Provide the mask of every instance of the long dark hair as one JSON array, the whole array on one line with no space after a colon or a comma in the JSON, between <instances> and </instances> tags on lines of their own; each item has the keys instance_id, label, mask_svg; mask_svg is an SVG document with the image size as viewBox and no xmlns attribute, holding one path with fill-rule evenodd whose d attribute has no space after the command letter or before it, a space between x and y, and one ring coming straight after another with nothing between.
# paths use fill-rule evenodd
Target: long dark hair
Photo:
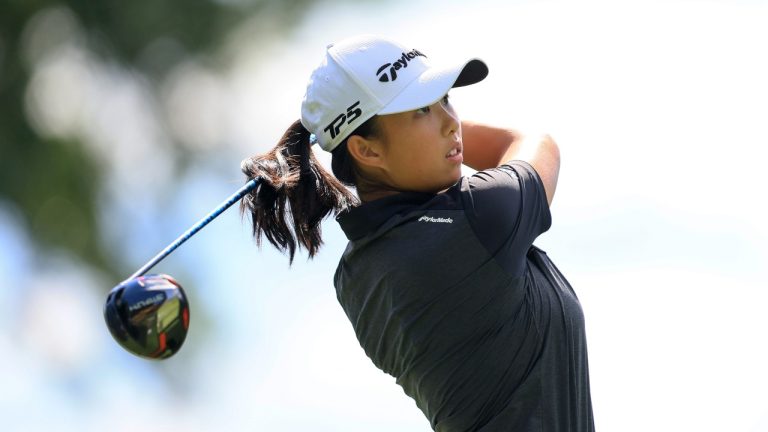
<instances>
[{"instance_id":1,"label":"long dark hair","mask_svg":"<svg viewBox=\"0 0 768 432\"><path fill-rule=\"evenodd\" d=\"M297 247L306 249L310 258L316 254L322 244L320 222L331 213L336 214L358 203L357 197L344 185L353 186L355 180L353 164L347 152L345 139L342 151L334 151L333 171L339 170L341 181L326 171L315 157L311 148L310 133L297 119L286 131L276 146L265 154L251 157L242 162L241 169L248 179L259 177L263 180L256 190L245 196L240 205L241 215L249 214L252 224L252 233L259 246L263 236L280 251L288 254L292 264ZM364 130L352 133L369 136L370 123Z\"/></svg>"}]
</instances>

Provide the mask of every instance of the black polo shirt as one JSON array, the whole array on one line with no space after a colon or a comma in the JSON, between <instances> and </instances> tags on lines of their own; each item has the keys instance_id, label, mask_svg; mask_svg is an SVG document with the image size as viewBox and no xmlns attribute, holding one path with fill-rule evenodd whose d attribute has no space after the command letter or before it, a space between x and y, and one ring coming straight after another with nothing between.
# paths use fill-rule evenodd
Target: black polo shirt
<instances>
[{"instance_id":1,"label":"black polo shirt","mask_svg":"<svg viewBox=\"0 0 768 432\"><path fill-rule=\"evenodd\" d=\"M580 304L573 289L544 252L533 245L535 238L550 227L551 218L542 182L532 167L523 161L513 162L463 178L448 190L440 194L402 193L367 203L340 215L338 220L349 241L336 272L334 281L339 302L350 320L362 348L377 367L391 375L428 418L433 429L440 432L553 431L593 431L584 320Z\"/></svg>"}]
</instances>

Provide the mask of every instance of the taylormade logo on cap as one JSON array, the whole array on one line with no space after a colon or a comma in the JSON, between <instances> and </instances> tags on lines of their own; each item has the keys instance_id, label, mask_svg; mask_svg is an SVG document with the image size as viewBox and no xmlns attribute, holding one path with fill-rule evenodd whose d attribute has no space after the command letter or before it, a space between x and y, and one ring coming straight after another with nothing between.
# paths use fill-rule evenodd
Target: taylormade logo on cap
<instances>
[{"instance_id":1,"label":"taylormade logo on cap","mask_svg":"<svg viewBox=\"0 0 768 432\"><path fill-rule=\"evenodd\" d=\"M443 68L433 67L422 52L385 38L371 35L363 35L349 38L327 47L324 61L312 72L301 108L301 122L313 135L322 148L327 151L332 151L363 123L375 115L385 115L414 110L437 102L454 86L466 85L481 81L487 74L487 68L483 62L475 59Z\"/></svg>"},{"instance_id":2,"label":"taylormade logo on cap","mask_svg":"<svg viewBox=\"0 0 768 432\"><path fill-rule=\"evenodd\" d=\"M424 54L415 49L407 53L402 53L401 58L392 63L386 63L380 67L378 69L376 73L379 77L379 81L386 82L394 81L397 79L397 75L396 71L400 69L408 66L408 62L417 56L422 56L426 58ZM389 67L389 71L384 71Z\"/></svg>"}]
</instances>

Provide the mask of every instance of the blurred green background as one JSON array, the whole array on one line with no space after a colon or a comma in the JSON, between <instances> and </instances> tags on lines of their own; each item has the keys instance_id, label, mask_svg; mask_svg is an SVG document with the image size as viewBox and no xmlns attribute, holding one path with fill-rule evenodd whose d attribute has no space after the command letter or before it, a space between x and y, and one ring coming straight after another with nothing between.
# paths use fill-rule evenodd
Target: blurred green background
<instances>
[{"instance_id":1,"label":"blurred green background","mask_svg":"<svg viewBox=\"0 0 768 432\"><path fill-rule=\"evenodd\" d=\"M103 183L119 168L109 155L121 143L107 133L94 137L96 125L83 123L100 122L98 118L78 118L77 109L94 110L88 114L102 114L111 107L85 106L84 94L93 83L78 80L118 80L117 85L134 85L142 94L138 103L159 143L132 143L125 137L123 145L141 148L149 146L157 155L147 153L134 155L136 164L127 176L146 177L140 156L165 159L161 169L168 178L178 176L189 167L189 159L202 156L194 137L179 136L163 94L184 66L216 75L226 68L229 60L227 51L237 38L248 38L255 47L271 47L274 40L289 37L301 23L307 13L329 3L304 0L247 0L243 1L162 1L153 2L9 1L0 6L1 112L0 195L29 225L29 232L41 247L62 249L112 278L127 271L120 251L100 234L99 203ZM193 97L178 104L195 104ZM98 100L95 104L107 104L108 100ZM145 138L140 131L135 138Z\"/></svg>"},{"instance_id":2,"label":"blurred green background","mask_svg":"<svg viewBox=\"0 0 768 432\"><path fill-rule=\"evenodd\" d=\"M483 83L451 93L461 117L551 133L561 146L563 166L553 210L554 226L536 242L552 256L577 290L587 315L595 422L600 430L641 431L768 431L768 347L764 342L768 296L768 206L765 199L768 107L768 5L761 1L493 1L362 1L250 0L123 2L10 1L0 6L0 431L74 430L313 431L426 431L430 425L391 379L374 369L358 345L333 292L332 276L346 240L332 219L324 224L326 246L314 261L300 259L292 266L272 248L257 249L237 211L230 210L154 269L179 279L191 299L192 323L185 347L172 359L155 363L132 357L111 340L100 313L107 292L241 185L240 160L271 147L298 114L306 80L330 42L357 33L372 32L403 40L437 60L478 56L489 62L491 73Z\"/></svg>"}]
</instances>

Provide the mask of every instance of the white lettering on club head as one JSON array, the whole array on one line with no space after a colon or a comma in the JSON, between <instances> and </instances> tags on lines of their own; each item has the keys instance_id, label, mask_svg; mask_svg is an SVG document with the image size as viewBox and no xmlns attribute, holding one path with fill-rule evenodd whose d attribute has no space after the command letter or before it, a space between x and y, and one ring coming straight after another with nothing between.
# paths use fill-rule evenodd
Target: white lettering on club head
<instances>
[{"instance_id":1,"label":"white lettering on club head","mask_svg":"<svg viewBox=\"0 0 768 432\"><path fill-rule=\"evenodd\" d=\"M154 296L137 302L129 306L129 311L132 312L142 308L162 302L166 298L162 293L158 293L158 294Z\"/></svg>"}]
</instances>

